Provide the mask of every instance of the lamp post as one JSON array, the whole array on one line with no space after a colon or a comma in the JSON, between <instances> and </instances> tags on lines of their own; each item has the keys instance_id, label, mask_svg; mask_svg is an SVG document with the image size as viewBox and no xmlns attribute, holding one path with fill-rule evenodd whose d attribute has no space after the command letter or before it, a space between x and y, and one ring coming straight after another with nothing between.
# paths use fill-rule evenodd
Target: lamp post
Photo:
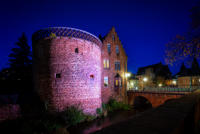
<instances>
[{"instance_id":1,"label":"lamp post","mask_svg":"<svg viewBox=\"0 0 200 134\"><path fill-rule=\"evenodd\" d=\"M145 83L149 80L147 79L149 78L145 77L143 79L143 91L144 89Z\"/></svg>"},{"instance_id":2,"label":"lamp post","mask_svg":"<svg viewBox=\"0 0 200 134\"><path fill-rule=\"evenodd\" d=\"M127 97L127 84L128 80L127 82L128 79L131 75L131 73L127 72L126 71L124 75L125 77L125 83L126 81L125 88L125 97ZM124 100L128 101L127 98ZM127 102L126 101L126 103L127 103Z\"/></svg>"}]
</instances>

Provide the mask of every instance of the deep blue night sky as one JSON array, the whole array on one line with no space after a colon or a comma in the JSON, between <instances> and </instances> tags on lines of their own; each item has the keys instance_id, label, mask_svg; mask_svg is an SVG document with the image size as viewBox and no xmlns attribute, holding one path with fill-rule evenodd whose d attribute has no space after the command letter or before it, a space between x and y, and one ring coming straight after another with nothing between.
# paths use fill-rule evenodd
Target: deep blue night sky
<instances>
[{"instance_id":1,"label":"deep blue night sky","mask_svg":"<svg viewBox=\"0 0 200 134\"><path fill-rule=\"evenodd\" d=\"M123 44L128 56L128 70L135 73L138 67L140 67L156 63L162 61L164 64L164 50L165 44L177 34L182 34L188 30L190 21L189 16L189 11L194 4L196 0L100 0L78 0L80 1L72 0L16 0L8 1L5 0L0 3L0 46L0 68L5 67L8 62L8 55L13 47L19 36L24 32L28 35L29 43L31 46L31 36L33 32L42 28L53 26L64 26L78 28L89 32L97 36L100 34L104 35L109 31L112 26L115 26L117 32ZM175 66L171 68L173 72L177 72L180 68Z\"/></svg>"}]
</instances>

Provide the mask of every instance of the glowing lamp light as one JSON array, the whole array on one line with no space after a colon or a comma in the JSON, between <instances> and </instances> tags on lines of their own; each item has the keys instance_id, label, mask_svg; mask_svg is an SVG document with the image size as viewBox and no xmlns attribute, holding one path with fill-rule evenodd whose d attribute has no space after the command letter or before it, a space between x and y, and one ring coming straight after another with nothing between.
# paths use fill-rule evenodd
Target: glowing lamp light
<instances>
[{"instance_id":1,"label":"glowing lamp light","mask_svg":"<svg viewBox=\"0 0 200 134\"><path fill-rule=\"evenodd\" d=\"M143 79L144 82L147 82L148 80L147 76L146 78L145 76Z\"/></svg>"},{"instance_id":2,"label":"glowing lamp light","mask_svg":"<svg viewBox=\"0 0 200 134\"><path fill-rule=\"evenodd\" d=\"M162 87L162 84L161 83L157 86Z\"/></svg>"},{"instance_id":3,"label":"glowing lamp light","mask_svg":"<svg viewBox=\"0 0 200 134\"><path fill-rule=\"evenodd\" d=\"M133 82L129 83L132 85L130 86L134 86L134 83Z\"/></svg>"},{"instance_id":4,"label":"glowing lamp light","mask_svg":"<svg viewBox=\"0 0 200 134\"><path fill-rule=\"evenodd\" d=\"M125 77L127 78L131 76L131 73L125 73Z\"/></svg>"},{"instance_id":5,"label":"glowing lamp light","mask_svg":"<svg viewBox=\"0 0 200 134\"><path fill-rule=\"evenodd\" d=\"M175 85L176 85L176 81L174 80L171 82Z\"/></svg>"}]
</instances>

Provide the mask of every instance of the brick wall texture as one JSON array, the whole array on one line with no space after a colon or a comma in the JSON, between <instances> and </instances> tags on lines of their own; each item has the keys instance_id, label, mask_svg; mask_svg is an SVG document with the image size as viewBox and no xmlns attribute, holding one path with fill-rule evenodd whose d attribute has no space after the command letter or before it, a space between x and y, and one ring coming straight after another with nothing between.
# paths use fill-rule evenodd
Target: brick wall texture
<instances>
[{"instance_id":1,"label":"brick wall texture","mask_svg":"<svg viewBox=\"0 0 200 134\"><path fill-rule=\"evenodd\" d=\"M114 26L104 38L103 40L102 53L102 81L101 88L102 98L102 102L107 103L110 97L117 99L119 101L123 101L125 102L127 98L126 97L126 81L125 74L127 71L127 57L125 51L119 38L116 32ZM120 87L115 87L115 77L117 74L118 73L122 79L122 86ZM104 68L103 61L105 59L109 60L109 68ZM115 62L119 62L120 64L120 70L115 70ZM107 76L108 78L108 86L104 86L104 77ZM111 47L111 51L109 53L108 50L108 45L109 43ZM116 49L117 45L119 48L119 54L116 53Z\"/></svg>"},{"instance_id":2,"label":"brick wall texture","mask_svg":"<svg viewBox=\"0 0 200 134\"><path fill-rule=\"evenodd\" d=\"M68 37L57 37L55 38L44 38L33 44L34 58L34 70L35 78L34 76L35 84L35 88L39 93L43 101L47 104L49 109L55 111L61 111L70 106L77 106L82 109L85 113L96 114L96 108L101 108L101 49L98 45L86 40L76 38Z\"/></svg>"},{"instance_id":3,"label":"brick wall texture","mask_svg":"<svg viewBox=\"0 0 200 134\"><path fill-rule=\"evenodd\" d=\"M6 105L0 106L0 122L5 120L9 120L14 119L20 116L20 106L16 104L8 104Z\"/></svg>"},{"instance_id":4,"label":"brick wall texture","mask_svg":"<svg viewBox=\"0 0 200 134\"><path fill-rule=\"evenodd\" d=\"M125 89L126 87L126 80L124 76L127 69L127 57L118 36L113 27L103 40L103 45L99 39L98 45L91 39L91 34L87 33L90 37L85 39L83 39L85 35L84 33L83 38L76 33L76 36L71 37L67 36L47 37L46 36L36 41L33 40L34 74L35 89L37 90L40 95L42 100L46 103L50 111L61 111L68 107L73 105L77 106L82 109L85 113L96 114L96 109L101 107L101 102L107 102L110 97L116 98L122 101L126 99ZM117 73L122 79L122 86L116 89L114 85L114 79ZM108 69L104 69L103 64L103 59L108 59L110 62L110 66ZM116 61L120 62L120 70L115 70L115 63ZM104 85L104 76L108 77L108 85L106 88ZM111 53L108 53L107 48L107 43L111 43ZM119 55L116 54L116 44L119 48Z\"/></svg>"}]
</instances>

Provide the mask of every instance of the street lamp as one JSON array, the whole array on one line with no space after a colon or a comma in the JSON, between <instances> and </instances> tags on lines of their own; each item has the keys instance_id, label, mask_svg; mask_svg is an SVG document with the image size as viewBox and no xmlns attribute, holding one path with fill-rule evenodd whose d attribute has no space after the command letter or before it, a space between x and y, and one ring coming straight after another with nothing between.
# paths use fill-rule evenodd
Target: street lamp
<instances>
[{"instance_id":1,"label":"street lamp","mask_svg":"<svg viewBox=\"0 0 200 134\"><path fill-rule=\"evenodd\" d=\"M176 80L173 80L172 82L175 86L176 84Z\"/></svg>"},{"instance_id":2,"label":"street lamp","mask_svg":"<svg viewBox=\"0 0 200 134\"><path fill-rule=\"evenodd\" d=\"M125 96L127 96L127 92L126 92L128 89L127 90L128 86L127 88L128 83L128 79L131 75L131 73L127 72L124 73L125 79L125 84L126 82L125 87L125 91L126 89L125 94ZM128 100L126 99L125 97L126 101Z\"/></svg>"},{"instance_id":3,"label":"street lamp","mask_svg":"<svg viewBox=\"0 0 200 134\"><path fill-rule=\"evenodd\" d=\"M147 79L149 78L145 77L143 79L143 91L144 89L145 83L149 80Z\"/></svg>"},{"instance_id":4,"label":"street lamp","mask_svg":"<svg viewBox=\"0 0 200 134\"><path fill-rule=\"evenodd\" d=\"M147 76L146 78L145 76L143 79L144 82L147 82L148 80Z\"/></svg>"},{"instance_id":5,"label":"street lamp","mask_svg":"<svg viewBox=\"0 0 200 134\"><path fill-rule=\"evenodd\" d=\"M127 78L131 76L131 73L126 72L125 75L126 79Z\"/></svg>"},{"instance_id":6,"label":"street lamp","mask_svg":"<svg viewBox=\"0 0 200 134\"><path fill-rule=\"evenodd\" d=\"M162 83L161 83L157 86L162 87Z\"/></svg>"}]
</instances>

